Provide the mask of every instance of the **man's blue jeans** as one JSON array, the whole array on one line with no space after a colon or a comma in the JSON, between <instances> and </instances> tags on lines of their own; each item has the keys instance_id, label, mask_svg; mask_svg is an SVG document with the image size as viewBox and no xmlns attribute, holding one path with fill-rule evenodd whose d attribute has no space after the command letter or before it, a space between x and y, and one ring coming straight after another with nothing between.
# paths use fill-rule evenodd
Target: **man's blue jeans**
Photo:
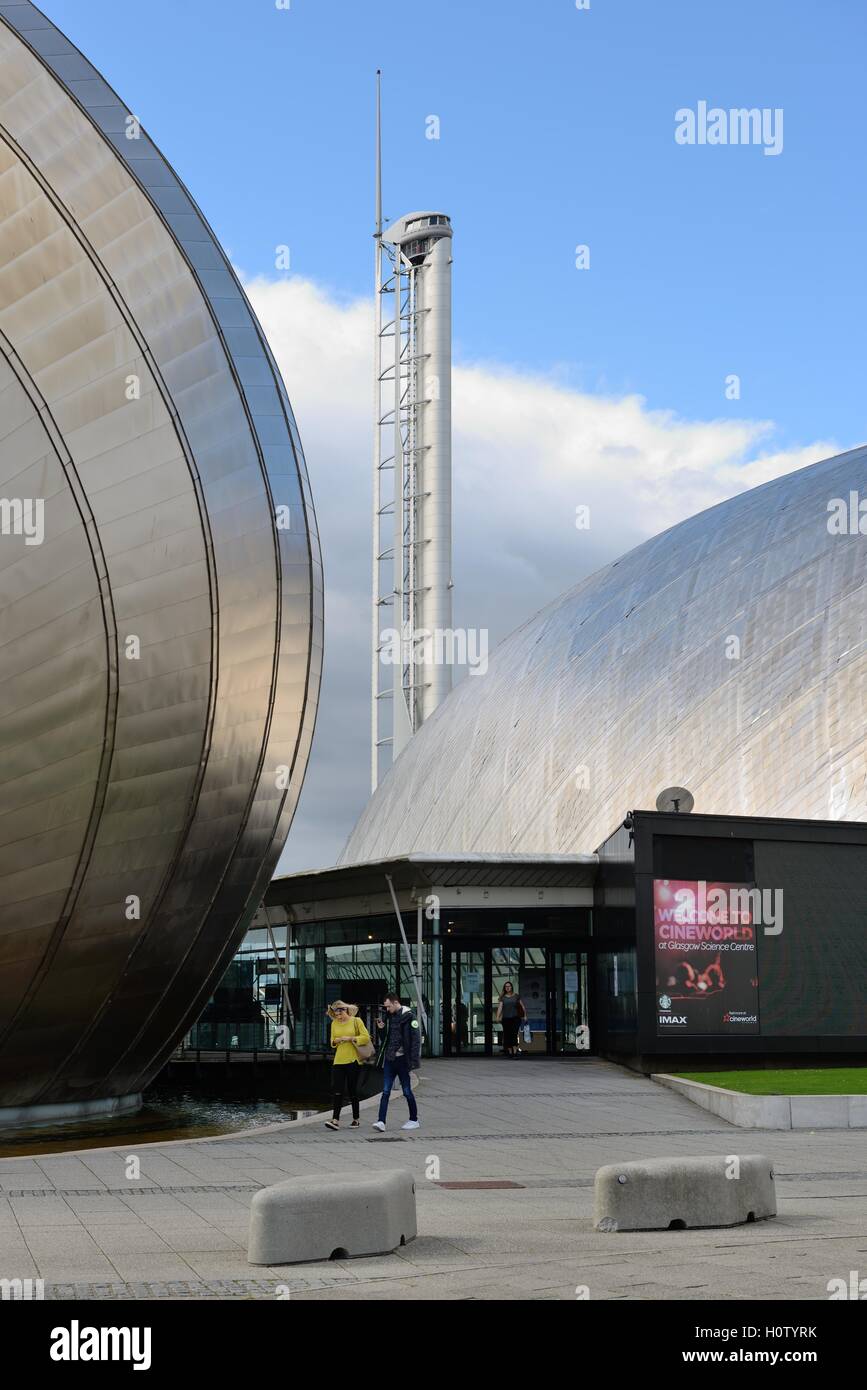
<instances>
[{"instance_id":1,"label":"man's blue jeans","mask_svg":"<svg viewBox=\"0 0 867 1390\"><path fill-rule=\"evenodd\" d=\"M384 1123L386 1119L390 1095L396 1078L400 1080L402 1090L409 1108L409 1118L417 1121L417 1107L411 1084L410 1070L407 1059L404 1055L392 1060L385 1059L384 1064L383 1087L380 1102L378 1120Z\"/></svg>"}]
</instances>

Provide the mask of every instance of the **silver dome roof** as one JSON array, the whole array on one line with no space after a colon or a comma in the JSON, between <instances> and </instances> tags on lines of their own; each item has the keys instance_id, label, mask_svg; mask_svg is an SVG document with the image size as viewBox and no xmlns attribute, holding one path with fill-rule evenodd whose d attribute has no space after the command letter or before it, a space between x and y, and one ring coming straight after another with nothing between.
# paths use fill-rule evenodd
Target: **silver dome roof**
<instances>
[{"instance_id":1,"label":"silver dome roof","mask_svg":"<svg viewBox=\"0 0 867 1390\"><path fill-rule=\"evenodd\" d=\"M745 492L669 529L583 581L516 631L493 654L486 674L464 679L416 734L364 810L340 859L344 864L409 853L569 853L593 851L615 829L628 809L653 808L658 792L675 782L693 791L696 812L867 820L867 535L831 533L829 507L832 500L867 495L867 449L859 448Z\"/></svg>"}]
</instances>

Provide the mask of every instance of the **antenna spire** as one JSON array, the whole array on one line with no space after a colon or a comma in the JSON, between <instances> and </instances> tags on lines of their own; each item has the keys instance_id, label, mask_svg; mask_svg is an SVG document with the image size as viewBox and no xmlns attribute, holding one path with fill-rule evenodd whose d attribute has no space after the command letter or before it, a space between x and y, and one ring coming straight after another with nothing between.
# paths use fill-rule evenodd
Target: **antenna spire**
<instances>
[{"instance_id":1,"label":"antenna spire","mask_svg":"<svg viewBox=\"0 0 867 1390\"><path fill-rule=\"evenodd\" d=\"M382 169L381 146L381 70L377 68L376 75L376 164L375 187L375 209L376 237L380 239L382 232Z\"/></svg>"}]
</instances>

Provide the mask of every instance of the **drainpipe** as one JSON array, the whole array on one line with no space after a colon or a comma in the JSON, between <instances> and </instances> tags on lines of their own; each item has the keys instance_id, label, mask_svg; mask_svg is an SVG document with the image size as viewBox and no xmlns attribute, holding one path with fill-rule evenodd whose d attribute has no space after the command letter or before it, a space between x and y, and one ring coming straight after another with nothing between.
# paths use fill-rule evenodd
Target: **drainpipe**
<instances>
[{"instance_id":1,"label":"drainpipe","mask_svg":"<svg viewBox=\"0 0 867 1390\"><path fill-rule=\"evenodd\" d=\"M442 1009L441 962L440 920L439 907L437 902L432 920L432 992L433 1008L437 1011L431 1037L431 1050L433 1056L440 1056L442 1052L442 1036L441 1031Z\"/></svg>"}]
</instances>

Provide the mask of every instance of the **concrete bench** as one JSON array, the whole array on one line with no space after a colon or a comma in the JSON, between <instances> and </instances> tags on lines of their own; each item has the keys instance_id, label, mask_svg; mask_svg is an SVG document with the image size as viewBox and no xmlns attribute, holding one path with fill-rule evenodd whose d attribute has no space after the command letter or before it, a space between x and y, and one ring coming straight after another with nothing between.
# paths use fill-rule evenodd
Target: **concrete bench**
<instances>
[{"instance_id":1,"label":"concrete bench","mask_svg":"<svg viewBox=\"0 0 867 1390\"><path fill-rule=\"evenodd\" d=\"M329 1174L291 1179L266 1188L253 1195L250 1212L248 1263L276 1265L387 1253L417 1237L415 1183L411 1171L403 1169L361 1174Z\"/></svg>"},{"instance_id":2,"label":"concrete bench","mask_svg":"<svg viewBox=\"0 0 867 1390\"><path fill-rule=\"evenodd\" d=\"M736 1161L732 1155L652 1159L601 1167L595 1175L595 1229L605 1232L730 1226L777 1215L773 1168L769 1159L763 1155L738 1156Z\"/></svg>"}]
</instances>

